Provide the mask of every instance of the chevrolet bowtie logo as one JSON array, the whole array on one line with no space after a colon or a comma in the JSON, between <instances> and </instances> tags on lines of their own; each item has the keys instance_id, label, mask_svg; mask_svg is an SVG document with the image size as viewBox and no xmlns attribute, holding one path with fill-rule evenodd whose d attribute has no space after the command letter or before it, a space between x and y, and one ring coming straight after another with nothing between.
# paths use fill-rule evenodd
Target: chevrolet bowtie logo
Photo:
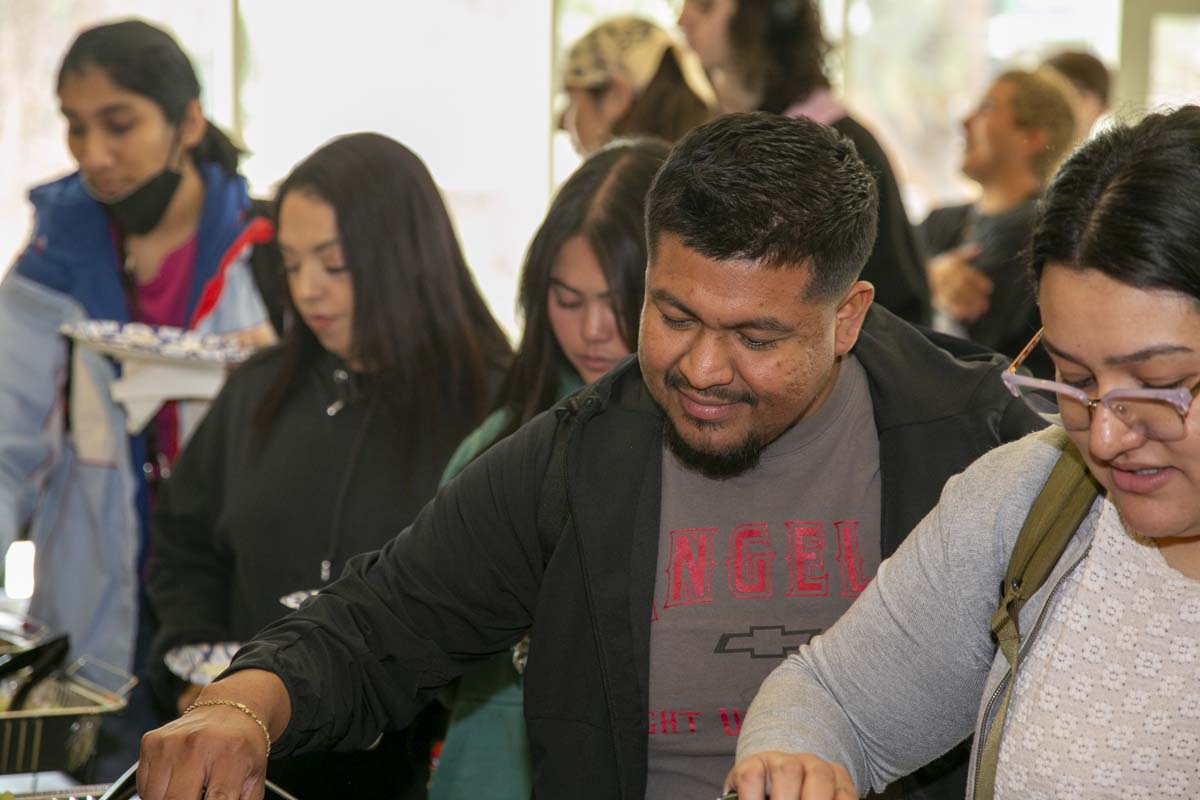
<instances>
[{"instance_id":1,"label":"chevrolet bowtie logo","mask_svg":"<svg viewBox=\"0 0 1200 800\"><path fill-rule=\"evenodd\" d=\"M766 658L779 659L792 652L796 652L802 644L806 643L814 636L821 633L821 629L788 630L783 626L751 626L748 633L727 633L722 635L713 653L724 654L749 653L752 658Z\"/></svg>"}]
</instances>

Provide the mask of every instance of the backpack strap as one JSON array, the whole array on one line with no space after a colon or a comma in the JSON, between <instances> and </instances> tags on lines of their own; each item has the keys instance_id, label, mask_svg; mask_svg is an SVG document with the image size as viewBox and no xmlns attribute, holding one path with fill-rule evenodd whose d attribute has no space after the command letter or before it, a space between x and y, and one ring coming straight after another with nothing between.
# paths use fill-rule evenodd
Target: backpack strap
<instances>
[{"instance_id":1,"label":"backpack strap","mask_svg":"<svg viewBox=\"0 0 1200 800\"><path fill-rule=\"evenodd\" d=\"M990 621L999 648L1009 663L1010 673L1003 697L988 729L976 769L976 800L992 800L1000 746L1006 714L1015 683L1020 640L1018 616L1025 603L1043 586L1100 492L1100 486L1088 470L1077 448L1068 440L1063 446L1063 451L1033 504L1015 543L1005 574L1000 605Z\"/></svg>"}]
</instances>

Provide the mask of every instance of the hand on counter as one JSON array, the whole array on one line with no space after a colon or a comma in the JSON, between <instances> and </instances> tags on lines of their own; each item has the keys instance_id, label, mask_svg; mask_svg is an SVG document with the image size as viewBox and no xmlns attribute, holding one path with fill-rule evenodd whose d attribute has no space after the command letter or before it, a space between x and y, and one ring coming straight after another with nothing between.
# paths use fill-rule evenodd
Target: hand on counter
<instances>
[{"instance_id":1,"label":"hand on counter","mask_svg":"<svg viewBox=\"0 0 1200 800\"><path fill-rule=\"evenodd\" d=\"M260 670L243 670L202 689L195 701L198 705L171 723L143 736L137 778L139 796L145 800L260 800L264 797L269 735L271 741L282 735L290 718L290 700L283 682L272 673Z\"/></svg>"},{"instance_id":2,"label":"hand on counter","mask_svg":"<svg viewBox=\"0 0 1200 800\"><path fill-rule=\"evenodd\" d=\"M816 800L856 800L859 796L847 770L840 765L825 761L814 755L776 752L762 752L738 761L725 780L726 791L736 790L738 800Z\"/></svg>"}]
</instances>

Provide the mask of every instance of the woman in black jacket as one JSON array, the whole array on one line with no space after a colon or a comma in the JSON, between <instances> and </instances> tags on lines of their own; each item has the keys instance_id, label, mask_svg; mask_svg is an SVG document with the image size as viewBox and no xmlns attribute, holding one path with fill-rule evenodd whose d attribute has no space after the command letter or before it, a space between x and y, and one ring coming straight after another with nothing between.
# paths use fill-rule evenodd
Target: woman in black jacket
<instances>
[{"instance_id":1,"label":"woman in black jacket","mask_svg":"<svg viewBox=\"0 0 1200 800\"><path fill-rule=\"evenodd\" d=\"M408 524L435 491L444 466L462 437L480 423L490 405L490 391L510 358L509 346L472 281L438 191L423 163L403 145L377 134L357 134L332 141L301 163L281 185L277 201L278 238L294 322L281 345L256 357L234 373L191 441L160 496L153 527L149 593L161 624L151 655L150 676L160 705L176 714L187 708L205 677L187 664L213 655L205 645L240 642L287 611L280 598L319 589L337 576L348 557L380 546ZM371 753L343 754L272 763L272 778L309 796L423 797L429 735L417 726L403 736L391 735Z\"/></svg>"}]
</instances>

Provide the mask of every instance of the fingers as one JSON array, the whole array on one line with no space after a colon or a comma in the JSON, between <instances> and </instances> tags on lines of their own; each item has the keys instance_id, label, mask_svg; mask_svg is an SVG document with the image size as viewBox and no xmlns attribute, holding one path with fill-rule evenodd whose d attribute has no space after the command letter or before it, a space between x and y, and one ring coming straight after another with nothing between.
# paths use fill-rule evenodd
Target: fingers
<instances>
[{"instance_id":1,"label":"fingers","mask_svg":"<svg viewBox=\"0 0 1200 800\"><path fill-rule=\"evenodd\" d=\"M251 767L248 768L247 762L233 758L222 758L212 764L209 774L207 788L204 795L204 800L259 800L265 795L264 776Z\"/></svg>"},{"instance_id":2,"label":"fingers","mask_svg":"<svg viewBox=\"0 0 1200 800\"><path fill-rule=\"evenodd\" d=\"M775 752L765 752L744 759L738 763L726 778L726 788L737 788L739 800L765 800L769 790L771 800L849 800L859 797L848 772L841 766L823 760L813 754L795 754Z\"/></svg>"}]
</instances>

